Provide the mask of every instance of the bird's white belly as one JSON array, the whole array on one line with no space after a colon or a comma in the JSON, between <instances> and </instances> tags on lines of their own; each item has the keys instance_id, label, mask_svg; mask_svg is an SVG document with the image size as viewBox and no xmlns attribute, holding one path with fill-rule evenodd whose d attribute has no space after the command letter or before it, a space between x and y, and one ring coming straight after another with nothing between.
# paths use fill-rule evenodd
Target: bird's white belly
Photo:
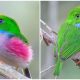
<instances>
[{"instance_id":1,"label":"bird's white belly","mask_svg":"<svg viewBox=\"0 0 80 80\"><path fill-rule=\"evenodd\" d=\"M14 56L15 52L14 54L7 51L5 51L7 50L3 48L2 50L0 47L0 60L7 64L8 64L12 66L18 67L27 68L25 67L29 64L25 63L27 62L23 60L22 59L15 55Z\"/></svg>"}]
</instances>

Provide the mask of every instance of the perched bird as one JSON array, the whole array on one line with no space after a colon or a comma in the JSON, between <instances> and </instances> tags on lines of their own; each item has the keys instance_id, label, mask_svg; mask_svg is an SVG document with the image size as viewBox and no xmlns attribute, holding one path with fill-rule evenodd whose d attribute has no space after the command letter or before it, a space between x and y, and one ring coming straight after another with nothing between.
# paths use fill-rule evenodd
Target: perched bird
<instances>
[{"instance_id":1,"label":"perched bird","mask_svg":"<svg viewBox=\"0 0 80 80\"><path fill-rule=\"evenodd\" d=\"M55 66L54 73L55 76L59 76L61 70L64 62L69 58L70 58L80 52L80 7L75 7L77 8L72 9L69 14L67 18L63 24L60 28L59 32L58 33L58 38L57 42L56 49L58 53L58 55L57 62ZM80 63L80 61L78 62L76 63Z\"/></svg>"},{"instance_id":2,"label":"perched bird","mask_svg":"<svg viewBox=\"0 0 80 80\"><path fill-rule=\"evenodd\" d=\"M28 67L27 69L29 63L31 62L33 53L32 54L32 50L27 39L23 36L20 30L18 25L15 20L11 18L4 15L0 15L0 61L2 61L7 64L13 66L15 66L17 68L22 68L26 70L27 71L28 71ZM30 77L29 73L28 76L29 77Z\"/></svg>"}]
</instances>

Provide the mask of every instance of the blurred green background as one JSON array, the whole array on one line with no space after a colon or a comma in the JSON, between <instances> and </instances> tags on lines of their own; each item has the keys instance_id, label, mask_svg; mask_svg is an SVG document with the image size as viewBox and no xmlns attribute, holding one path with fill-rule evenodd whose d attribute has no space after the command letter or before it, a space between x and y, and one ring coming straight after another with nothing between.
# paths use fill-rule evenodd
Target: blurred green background
<instances>
[{"instance_id":1,"label":"blurred green background","mask_svg":"<svg viewBox=\"0 0 80 80\"><path fill-rule=\"evenodd\" d=\"M64 21L66 18L69 11L73 8L77 6L80 6L80 1L42 1L41 4L41 19L46 22L50 27L51 25L51 27L54 31L58 32L60 26ZM74 62L69 59L69 60L66 61L62 70L59 77L57 78L62 79L62 78L65 79L80 79L80 70L74 63ZM49 66L54 64L54 60L53 53L54 55L53 49L53 45L52 45L48 47L46 46L44 42L42 42L41 47L41 70L45 70L44 69L49 67ZM53 73L53 71L55 70L51 69L50 70L41 74L41 78L45 79L48 78L46 79L50 79L54 78Z\"/></svg>"},{"instance_id":2,"label":"blurred green background","mask_svg":"<svg viewBox=\"0 0 80 80\"><path fill-rule=\"evenodd\" d=\"M11 17L16 20L19 25L20 28L22 32L25 36L27 38L28 38L29 41L31 46L32 46L33 51L34 55L33 53L33 59L30 65L30 71L33 79L34 78L39 78L39 2L37 1L0 1L0 13L3 14L4 14Z\"/></svg>"}]
</instances>

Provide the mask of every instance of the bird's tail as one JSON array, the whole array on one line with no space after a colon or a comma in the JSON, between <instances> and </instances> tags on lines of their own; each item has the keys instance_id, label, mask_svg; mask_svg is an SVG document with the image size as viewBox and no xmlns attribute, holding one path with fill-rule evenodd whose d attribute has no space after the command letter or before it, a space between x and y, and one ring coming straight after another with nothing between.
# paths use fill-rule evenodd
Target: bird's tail
<instances>
[{"instance_id":1,"label":"bird's tail","mask_svg":"<svg viewBox=\"0 0 80 80\"><path fill-rule=\"evenodd\" d=\"M58 60L55 66L54 72L54 76L59 76L61 70L63 65L63 61L59 60L61 59L59 57Z\"/></svg>"},{"instance_id":2,"label":"bird's tail","mask_svg":"<svg viewBox=\"0 0 80 80\"><path fill-rule=\"evenodd\" d=\"M26 77L31 78L31 76L30 72L28 68L24 68L26 69L23 69L23 72Z\"/></svg>"}]
</instances>

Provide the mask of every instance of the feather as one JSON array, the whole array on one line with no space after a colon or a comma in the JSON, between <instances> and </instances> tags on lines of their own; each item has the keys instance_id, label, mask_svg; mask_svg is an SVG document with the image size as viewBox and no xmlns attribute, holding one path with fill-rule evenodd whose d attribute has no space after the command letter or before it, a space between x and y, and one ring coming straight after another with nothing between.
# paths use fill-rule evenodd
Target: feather
<instances>
[{"instance_id":1,"label":"feather","mask_svg":"<svg viewBox=\"0 0 80 80\"><path fill-rule=\"evenodd\" d=\"M22 42L19 38L15 37L11 38L7 43L6 46L9 52L10 50L11 54L13 53L17 56L23 59L23 60L27 60L25 61L30 62L32 59L32 51L29 45L26 44Z\"/></svg>"},{"instance_id":2,"label":"feather","mask_svg":"<svg viewBox=\"0 0 80 80\"><path fill-rule=\"evenodd\" d=\"M56 73L56 70L59 75L60 70L59 70L60 64L61 61L65 61L66 60L74 55L76 55L79 51L80 53L80 7L76 7L78 8L74 8L69 14L69 15L64 23L59 30L58 35L57 43L58 53L58 57L59 61L58 59L57 64L59 66L55 66L57 67L55 70ZM58 73L58 69L59 71Z\"/></svg>"},{"instance_id":3,"label":"feather","mask_svg":"<svg viewBox=\"0 0 80 80\"><path fill-rule=\"evenodd\" d=\"M59 76L61 69L62 69L63 61L61 61L58 57L58 60L55 67L54 72L55 77L56 76Z\"/></svg>"},{"instance_id":4,"label":"feather","mask_svg":"<svg viewBox=\"0 0 80 80\"><path fill-rule=\"evenodd\" d=\"M26 44L20 39L11 33L3 31L0 31L0 60L6 63L7 64L14 66L18 66L24 68L26 68L30 62L31 62L33 53L31 47L30 48L29 44Z\"/></svg>"}]
</instances>

